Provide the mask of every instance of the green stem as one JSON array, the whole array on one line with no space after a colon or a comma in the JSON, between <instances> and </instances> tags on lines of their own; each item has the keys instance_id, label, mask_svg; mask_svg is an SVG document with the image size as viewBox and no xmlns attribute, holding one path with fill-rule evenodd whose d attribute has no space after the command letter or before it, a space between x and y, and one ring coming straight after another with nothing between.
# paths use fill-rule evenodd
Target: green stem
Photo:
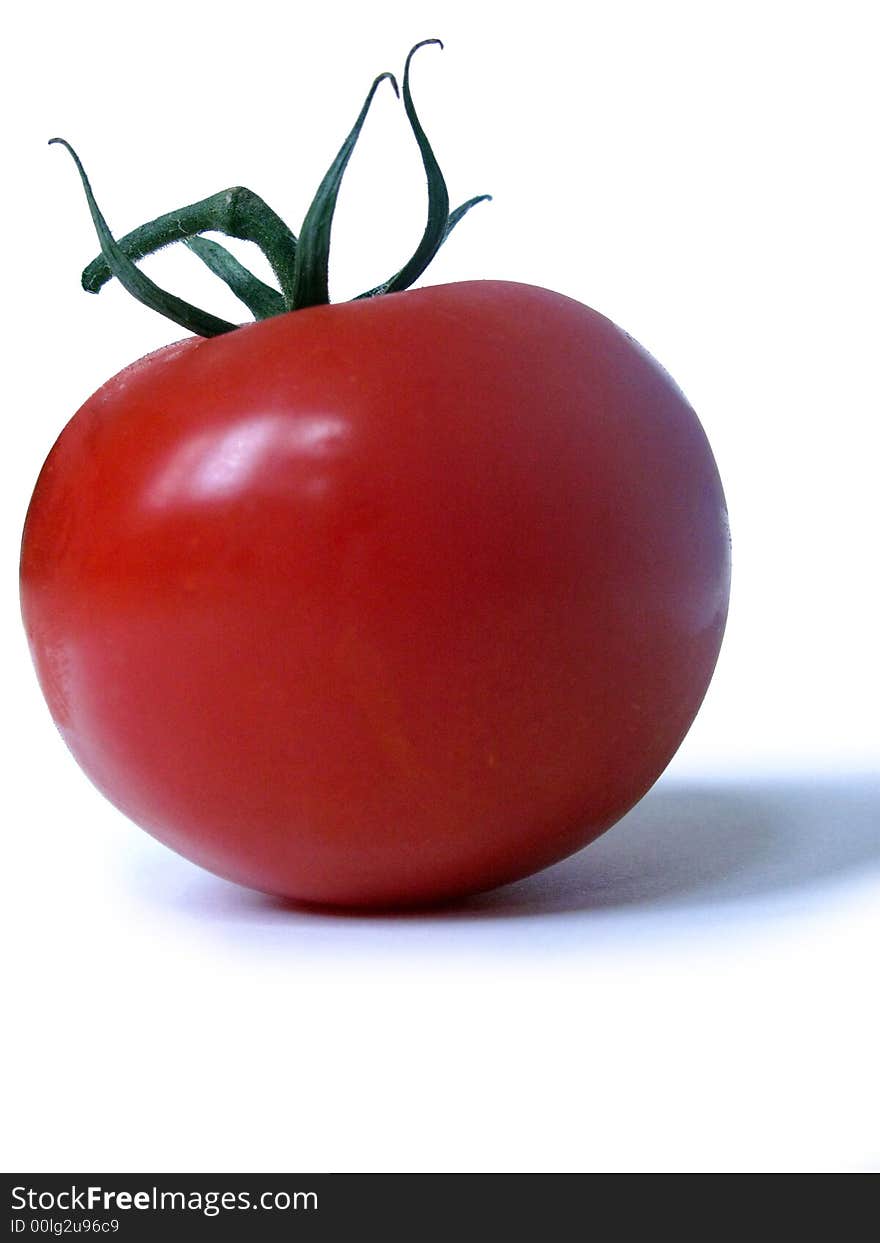
<instances>
[{"instance_id":1,"label":"green stem","mask_svg":"<svg viewBox=\"0 0 880 1243\"><path fill-rule=\"evenodd\" d=\"M237 239L253 242L263 251L280 285L287 309L292 305L293 273L297 243L296 237L283 220L257 195L245 187L236 186L163 215L133 230L119 240L119 245L128 257L135 261L168 245L212 230ZM96 294L112 274L106 261L101 255L86 267L82 276L83 289Z\"/></svg>"},{"instance_id":2,"label":"green stem","mask_svg":"<svg viewBox=\"0 0 880 1243\"><path fill-rule=\"evenodd\" d=\"M400 96L394 75L383 72L374 81L354 125L322 181L306 214L299 239L261 197L239 185L165 214L116 240L98 207L79 157L65 139L51 139L67 148L78 169L102 251L82 272L83 289L96 294L113 275L140 301L197 334L208 337L231 331L236 325L207 313L160 288L137 268L136 261L174 242L183 241L259 319L329 302L329 255L331 230L341 182L379 85L387 78ZM451 212L445 179L415 108L410 87L410 69L415 52L427 45L444 46L439 39L426 39L413 46L405 61L402 88L404 110L420 152L427 181L428 197L427 221L420 241L410 260L386 282L358 296L362 299L406 289L420 276L456 225L475 204L490 199L489 194L473 197ZM255 243L264 252L278 282L280 293L256 277L220 244L200 236L208 231Z\"/></svg>"}]
</instances>

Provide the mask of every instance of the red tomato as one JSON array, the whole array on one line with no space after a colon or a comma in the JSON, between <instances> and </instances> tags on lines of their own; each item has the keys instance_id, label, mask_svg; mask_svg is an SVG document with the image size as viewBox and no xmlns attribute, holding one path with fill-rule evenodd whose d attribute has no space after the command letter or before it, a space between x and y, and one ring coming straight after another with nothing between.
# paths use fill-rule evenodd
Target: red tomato
<instances>
[{"instance_id":1,"label":"red tomato","mask_svg":"<svg viewBox=\"0 0 880 1243\"><path fill-rule=\"evenodd\" d=\"M57 725L87 775L123 812L172 848L224 877L297 900L344 905L416 903L477 891L523 876L576 850L616 822L656 780L685 736L707 688L721 642L729 593L729 537L723 492L709 445L694 412L670 378L633 340L596 312L553 292L512 283L482 280L287 313L209 340L193 338L158 351L120 373L93 396L65 428L42 470L27 518L22 555L23 612L39 678Z\"/></svg>"}]
</instances>

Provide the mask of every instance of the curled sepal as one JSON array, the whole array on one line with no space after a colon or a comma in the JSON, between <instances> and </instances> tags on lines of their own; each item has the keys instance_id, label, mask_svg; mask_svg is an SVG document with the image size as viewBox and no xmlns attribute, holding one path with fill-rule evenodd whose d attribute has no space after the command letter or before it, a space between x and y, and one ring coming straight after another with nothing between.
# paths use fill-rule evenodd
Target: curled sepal
<instances>
[{"instance_id":1,"label":"curled sepal","mask_svg":"<svg viewBox=\"0 0 880 1243\"><path fill-rule=\"evenodd\" d=\"M474 197L468 200L449 214L443 236L443 241L445 241L455 227L466 214L476 205L482 202L492 200L492 196L488 194L482 194Z\"/></svg>"},{"instance_id":2,"label":"curled sepal","mask_svg":"<svg viewBox=\"0 0 880 1243\"><path fill-rule=\"evenodd\" d=\"M420 151L428 184L428 217L424 233L417 249L409 261L386 285L386 293L406 289L425 270L444 239L449 212L449 195L442 172L416 112L410 88L410 67L414 54L424 46L437 45L442 49L444 44L438 39L426 39L415 45L408 54L403 75L403 100L405 111Z\"/></svg>"},{"instance_id":3,"label":"curled sepal","mask_svg":"<svg viewBox=\"0 0 880 1243\"><path fill-rule=\"evenodd\" d=\"M386 79L390 81L396 94L400 94L394 75L386 72L378 76L374 81L353 127L323 179L308 210L298 239L293 284L293 309L326 304L329 300L329 254L331 227L342 178L362 129L378 86Z\"/></svg>"},{"instance_id":4,"label":"curled sepal","mask_svg":"<svg viewBox=\"0 0 880 1243\"><path fill-rule=\"evenodd\" d=\"M58 143L67 149L77 167L104 258L111 272L136 299L190 331L204 337L212 337L234 330L237 326L200 309L164 290L139 270L117 243L97 205L88 179L79 157L70 144L64 138L52 138L50 144Z\"/></svg>"},{"instance_id":5,"label":"curled sepal","mask_svg":"<svg viewBox=\"0 0 880 1243\"><path fill-rule=\"evenodd\" d=\"M266 284L247 269L225 247L214 241L197 235L185 240L185 244L207 267L225 283L236 297L245 304L257 320L265 319L285 312L286 308L282 294Z\"/></svg>"},{"instance_id":6,"label":"curled sepal","mask_svg":"<svg viewBox=\"0 0 880 1243\"><path fill-rule=\"evenodd\" d=\"M420 151L428 185L428 218L422 238L411 259L390 279L359 296L361 299L406 289L422 274L454 227L476 203L490 199L490 195L483 195L470 199L450 214L448 190L441 169L415 109L410 86L410 67L414 54L422 47L435 44L443 48L441 40L435 38L421 41L410 50L406 60L403 78L403 99L405 111Z\"/></svg>"},{"instance_id":7,"label":"curled sepal","mask_svg":"<svg viewBox=\"0 0 880 1243\"><path fill-rule=\"evenodd\" d=\"M485 194L474 197L462 204L449 214L440 244L442 245L455 227L461 220L475 205L485 201L491 201L492 195ZM356 296L355 300L362 300L390 292L398 291L404 287L394 284L395 277L393 280L382 284Z\"/></svg>"}]
</instances>

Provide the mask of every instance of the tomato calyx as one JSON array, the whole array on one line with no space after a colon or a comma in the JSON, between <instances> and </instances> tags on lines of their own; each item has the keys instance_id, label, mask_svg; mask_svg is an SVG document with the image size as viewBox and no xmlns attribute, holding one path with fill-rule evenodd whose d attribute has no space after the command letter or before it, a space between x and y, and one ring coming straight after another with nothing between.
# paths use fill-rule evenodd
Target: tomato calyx
<instances>
[{"instance_id":1,"label":"tomato calyx","mask_svg":"<svg viewBox=\"0 0 880 1243\"><path fill-rule=\"evenodd\" d=\"M235 330L239 326L196 307L157 285L138 268L136 261L174 242L182 242L244 303L256 320L330 302L328 280L331 227L342 179L379 85L388 79L399 98L401 93L393 74L386 72L375 77L354 125L326 173L307 212L298 238L265 200L241 185L231 188L160 216L116 240L99 208L83 166L74 148L63 137L49 140L66 147L77 167L102 252L82 272L83 289L96 294L114 276L137 300L199 336L212 337ZM402 82L402 102L421 155L428 186L428 217L420 243L407 263L388 280L357 296L360 300L406 289L421 275L458 222L475 205L492 197L486 194L473 197L451 212L445 179L415 109L410 88L410 65L416 51L429 44L443 45L439 39L426 39L415 45L407 55ZM277 282L278 289L259 279L222 245L202 235L208 231L255 243L264 253Z\"/></svg>"}]
</instances>

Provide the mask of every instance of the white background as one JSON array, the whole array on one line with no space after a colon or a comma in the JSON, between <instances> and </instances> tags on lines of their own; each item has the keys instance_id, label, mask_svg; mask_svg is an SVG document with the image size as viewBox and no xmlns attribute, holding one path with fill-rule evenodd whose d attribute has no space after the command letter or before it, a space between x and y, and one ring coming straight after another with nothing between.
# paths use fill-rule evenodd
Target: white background
<instances>
[{"instance_id":1,"label":"white background","mask_svg":"<svg viewBox=\"0 0 880 1243\"><path fill-rule=\"evenodd\" d=\"M3 1168L11 1170L867 1170L880 1168L877 957L880 944L880 747L877 638L878 307L876 46L869 3L462 4L365 4L206 6L37 3L7 14L4 77L4 444L2 458L2 644L6 994ZM37 471L55 436L82 400L122 365L181 334L114 287L91 299L78 288L79 269L97 248L70 159L44 141L59 132L78 146L110 225L120 233L155 214L240 181L260 192L296 225L377 71L400 68L410 43L439 34L448 46L420 53L413 88L456 201L489 190L495 201L473 211L423 281L501 277L546 285L594 305L639 338L679 380L703 419L725 480L735 546L731 621L715 682L692 733L654 792L600 843L554 870L448 913L388 919L297 913L211 877L166 851L119 815L86 782L55 732L35 682L18 616L16 570L21 524ZM342 298L388 275L413 248L423 223L424 181L400 106L387 90L378 96L339 202L333 289ZM164 255L147 265L153 276L223 315L240 309L188 254Z\"/></svg>"}]
</instances>

